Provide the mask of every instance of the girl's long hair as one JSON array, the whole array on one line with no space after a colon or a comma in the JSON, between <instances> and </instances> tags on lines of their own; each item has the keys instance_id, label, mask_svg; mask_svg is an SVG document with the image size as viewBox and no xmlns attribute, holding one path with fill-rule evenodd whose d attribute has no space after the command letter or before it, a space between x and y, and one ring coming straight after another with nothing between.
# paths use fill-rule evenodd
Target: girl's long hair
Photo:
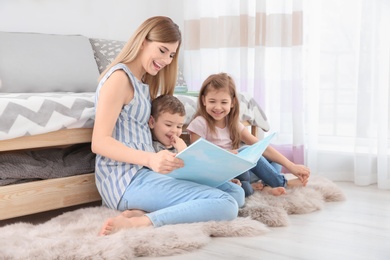
<instances>
[{"instance_id":1,"label":"girl's long hair","mask_svg":"<svg viewBox=\"0 0 390 260\"><path fill-rule=\"evenodd\" d=\"M236 149L239 148L241 141L241 135L239 129L239 102L236 91L236 87L234 81L228 74L224 73L210 75L203 83L199 95L198 99L197 110L194 116L194 118L197 116L202 116L206 120L208 128L210 129L211 133L216 133L215 124L215 120L207 113L202 101L202 97L205 97L210 90L226 90L229 94L231 98L232 103L232 107L229 114L227 116L227 126L229 130L230 138L232 142L232 149Z\"/></svg>"},{"instance_id":2,"label":"girl's long hair","mask_svg":"<svg viewBox=\"0 0 390 260\"><path fill-rule=\"evenodd\" d=\"M111 64L104 70L99 78L100 81L110 68L119 63L128 63L134 61L139 54L143 41L145 40L164 43L172 43L179 42L178 47L171 63L165 67L155 76L145 73L144 82L149 85L151 98L154 99L159 93L159 89L161 94L168 94L172 95L175 87L178 71L178 60L181 42L181 33L179 27L169 17L161 16L155 16L144 21L137 29Z\"/></svg>"}]
</instances>

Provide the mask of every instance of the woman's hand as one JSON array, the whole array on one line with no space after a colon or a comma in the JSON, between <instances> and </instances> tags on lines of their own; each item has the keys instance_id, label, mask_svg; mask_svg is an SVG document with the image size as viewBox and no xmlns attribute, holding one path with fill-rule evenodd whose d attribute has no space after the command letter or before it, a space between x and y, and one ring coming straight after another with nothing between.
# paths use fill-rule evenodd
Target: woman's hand
<instances>
[{"instance_id":1,"label":"woman's hand","mask_svg":"<svg viewBox=\"0 0 390 260\"><path fill-rule=\"evenodd\" d=\"M175 157L176 154L166 150L162 150L162 151L153 154L150 159L148 164L151 169L156 172L160 173L165 174L169 173L175 169L183 167L184 165L183 161L180 159Z\"/></svg>"}]
</instances>

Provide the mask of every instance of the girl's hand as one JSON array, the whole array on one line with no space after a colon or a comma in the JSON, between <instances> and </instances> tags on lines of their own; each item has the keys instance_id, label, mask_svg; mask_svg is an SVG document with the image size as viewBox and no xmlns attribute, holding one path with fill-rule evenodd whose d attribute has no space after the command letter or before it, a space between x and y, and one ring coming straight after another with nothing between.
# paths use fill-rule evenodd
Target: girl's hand
<instances>
[{"instance_id":1,"label":"girl's hand","mask_svg":"<svg viewBox=\"0 0 390 260\"><path fill-rule=\"evenodd\" d=\"M177 155L176 154L166 150L165 150L160 151L160 152L152 154L148 165L153 171L164 174L170 173L172 171L179 168L183 167L184 165L183 161L181 159L174 157Z\"/></svg>"},{"instance_id":2,"label":"girl's hand","mask_svg":"<svg viewBox=\"0 0 390 260\"><path fill-rule=\"evenodd\" d=\"M304 165L294 164L293 166L288 169L292 174L299 178L304 185L307 183L308 179L310 176L310 169Z\"/></svg>"},{"instance_id":3,"label":"girl's hand","mask_svg":"<svg viewBox=\"0 0 390 260\"><path fill-rule=\"evenodd\" d=\"M175 147L178 152L180 152L186 148L187 148L187 145L184 141L184 140L179 137L175 135L174 134L171 138L171 144Z\"/></svg>"}]
</instances>

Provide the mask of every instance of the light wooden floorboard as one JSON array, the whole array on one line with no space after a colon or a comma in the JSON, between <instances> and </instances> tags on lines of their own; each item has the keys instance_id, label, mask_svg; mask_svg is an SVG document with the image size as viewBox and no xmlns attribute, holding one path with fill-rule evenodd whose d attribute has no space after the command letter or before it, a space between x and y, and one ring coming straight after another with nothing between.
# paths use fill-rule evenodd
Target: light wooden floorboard
<instances>
[{"instance_id":1,"label":"light wooden floorboard","mask_svg":"<svg viewBox=\"0 0 390 260\"><path fill-rule=\"evenodd\" d=\"M286 227L273 228L266 234L258 237L220 238L213 238L211 243L195 252L169 257L145 257L141 260L164 259L183 259L188 260L209 259L240 259L244 260L259 259L317 259L340 259L347 260L352 259L356 260L361 259L390 260L390 191L379 190L374 185L366 187L358 187L351 183L339 182L337 184L341 187L347 196L347 200L343 202L326 203L322 210L302 215L290 215L290 225Z\"/></svg>"}]
</instances>

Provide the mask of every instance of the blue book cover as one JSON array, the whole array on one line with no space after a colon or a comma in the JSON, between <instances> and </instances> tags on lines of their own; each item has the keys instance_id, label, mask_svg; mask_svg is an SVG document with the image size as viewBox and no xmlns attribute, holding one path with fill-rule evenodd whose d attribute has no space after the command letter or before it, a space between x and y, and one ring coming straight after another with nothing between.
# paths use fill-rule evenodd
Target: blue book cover
<instances>
[{"instance_id":1,"label":"blue book cover","mask_svg":"<svg viewBox=\"0 0 390 260\"><path fill-rule=\"evenodd\" d=\"M173 171L166 175L176 178L195 182L213 187L216 187L227 181L229 181L244 172L254 167L275 134L274 133L250 146L236 154L230 152L217 146L210 142L202 138L199 139L181 152L176 156L184 161L184 167Z\"/></svg>"}]
</instances>

